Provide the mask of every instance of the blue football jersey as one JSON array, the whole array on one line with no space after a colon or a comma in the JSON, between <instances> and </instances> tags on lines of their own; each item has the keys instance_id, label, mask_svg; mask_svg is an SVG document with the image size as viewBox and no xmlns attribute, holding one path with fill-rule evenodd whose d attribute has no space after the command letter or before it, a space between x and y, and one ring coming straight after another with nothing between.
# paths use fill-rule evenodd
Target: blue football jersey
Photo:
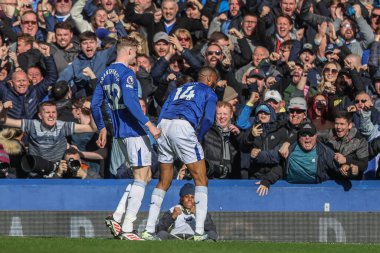
<instances>
[{"instance_id":1,"label":"blue football jersey","mask_svg":"<svg viewBox=\"0 0 380 253\"><path fill-rule=\"evenodd\" d=\"M105 127L101 112L102 101L105 100L108 107L108 112L112 120L115 137L117 138L136 137L146 135L144 128L144 126L149 120L143 113L139 103L138 94L138 87L136 78L134 72L124 64L116 62L117 63L112 64L100 74L93 96L91 107L94 120L99 130Z\"/></svg>"},{"instance_id":2,"label":"blue football jersey","mask_svg":"<svg viewBox=\"0 0 380 253\"><path fill-rule=\"evenodd\" d=\"M190 122L196 131L200 141L212 125L214 121L217 100L217 96L211 87L199 82L190 82L192 83L187 83L179 87L170 94L164 105L160 114L159 121L162 119L172 119L183 118Z\"/></svg>"}]
</instances>

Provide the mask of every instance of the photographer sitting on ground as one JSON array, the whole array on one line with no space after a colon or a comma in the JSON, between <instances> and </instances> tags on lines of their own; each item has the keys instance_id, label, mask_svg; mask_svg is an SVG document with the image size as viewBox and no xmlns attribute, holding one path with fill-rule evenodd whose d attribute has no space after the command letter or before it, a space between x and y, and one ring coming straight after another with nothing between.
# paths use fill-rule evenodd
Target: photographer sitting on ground
<instances>
[{"instance_id":1,"label":"photographer sitting on ground","mask_svg":"<svg viewBox=\"0 0 380 253\"><path fill-rule=\"evenodd\" d=\"M58 166L53 177L54 178L69 178L92 179L99 179L101 178L98 173L97 173L93 171L89 170L89 166L81 161L80 156L80 154L78 150L72 147L68 149L67 149L64 156L63 160L60 161Z\"/></svg>"}]
</instances>

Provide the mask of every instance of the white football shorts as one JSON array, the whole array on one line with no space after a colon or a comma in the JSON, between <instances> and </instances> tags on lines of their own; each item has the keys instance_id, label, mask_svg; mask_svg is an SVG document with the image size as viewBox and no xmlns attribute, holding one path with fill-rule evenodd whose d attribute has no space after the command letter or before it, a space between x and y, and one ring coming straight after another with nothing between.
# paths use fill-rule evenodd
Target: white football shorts
<instances>
[{"instance_id":1,"label":"white football shorts","mask_svg":"<svg viewBox=\"0 0 380 253\"><path fill-rule=\"evenodd\" d=\"M119 143L119 146L122 150L127 161L131 167L137 167L150 166L151 164L151 144L148 136L144 136L134 137L130 137L121 139L117 139Z\"/></svg>"},{"instance_id":2,"label":"white football shorts","mask_svg":"<svg viewBox=\"0 0 380 253\"><path fill-rule=\"evenodd\" d=\"M204 157L204 153L201 145L198 141L195 131L191 124L187 120L179 119L174 119L170 120L164 119L159 123L158 127L161 131L161 136L157 139L158 147L158 161L161 163L173 163L175 158L178 157L183 163L188 164L196 162L202 160Z\"/></svg>"}]
</instances>

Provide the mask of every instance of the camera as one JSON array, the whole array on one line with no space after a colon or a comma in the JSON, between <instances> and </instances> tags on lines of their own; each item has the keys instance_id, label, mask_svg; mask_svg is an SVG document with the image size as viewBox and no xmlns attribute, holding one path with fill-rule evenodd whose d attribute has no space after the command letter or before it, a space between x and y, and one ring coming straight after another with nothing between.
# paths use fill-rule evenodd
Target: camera
<instances>
[{"instance_id":1,"label":"camera","mask_svg":"<svg viewBox=\"0 0 380 253\"><path fill-rule=\"evenodd\" d=\"M77 173L81 166L81 164L79 160L76 160L72 158L70 158L67 162L68 172L72 177L76 177Z\"/></svg>"},{"instance_id":2,"label":"camera","mask_svg":"<svg viewBox=\"0 0 380 253\"><path fill-rule=\"evenodd\" d=\"M27 173L30 177L46 177L50 175L51 173L55 171L58 166L58 163L56 163L46 160L43 158L39 156L29 155L24 155L22 158L21 163L21 167L23 171Z\"/></svg>"},{"instance_id":3,"label":"camera","mask_svg":"<svg viewBox=\"0 0 380 253\"><path fill-rule=\"evenodd\" d=\"M326 103L321 101L317 101L316 104L316 108L320 110L324 109L326 107Z\"/></svg>"}]
</instances>

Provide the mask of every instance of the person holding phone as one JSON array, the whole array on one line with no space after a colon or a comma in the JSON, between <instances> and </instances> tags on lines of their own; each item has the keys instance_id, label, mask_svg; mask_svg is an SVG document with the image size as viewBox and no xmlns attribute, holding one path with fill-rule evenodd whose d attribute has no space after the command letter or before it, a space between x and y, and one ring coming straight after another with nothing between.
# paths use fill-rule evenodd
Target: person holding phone
<instances>
[{"instance_id":1,"label":"person holding phone","mask_svg":"<svg viewBox=\"0 0 380 253\"><path fill-rule=\"evenodd\" d=\"M284 142L287 138L286 130L278 123L277 118L275 111L272 106L266 103L262 103L256 107L255 112L254 121L252 126L249 131L246 131L245 135L242 139L242 145L243 152L247 152L251 154L251 159L250 168L248 171L248 177L251 179L264 179L268 173L271 173L272 165L268 164L264 164L257 160L256 159L257 155L263 150L267 151L273 149Z\"/></svg>"}]
</instances>

